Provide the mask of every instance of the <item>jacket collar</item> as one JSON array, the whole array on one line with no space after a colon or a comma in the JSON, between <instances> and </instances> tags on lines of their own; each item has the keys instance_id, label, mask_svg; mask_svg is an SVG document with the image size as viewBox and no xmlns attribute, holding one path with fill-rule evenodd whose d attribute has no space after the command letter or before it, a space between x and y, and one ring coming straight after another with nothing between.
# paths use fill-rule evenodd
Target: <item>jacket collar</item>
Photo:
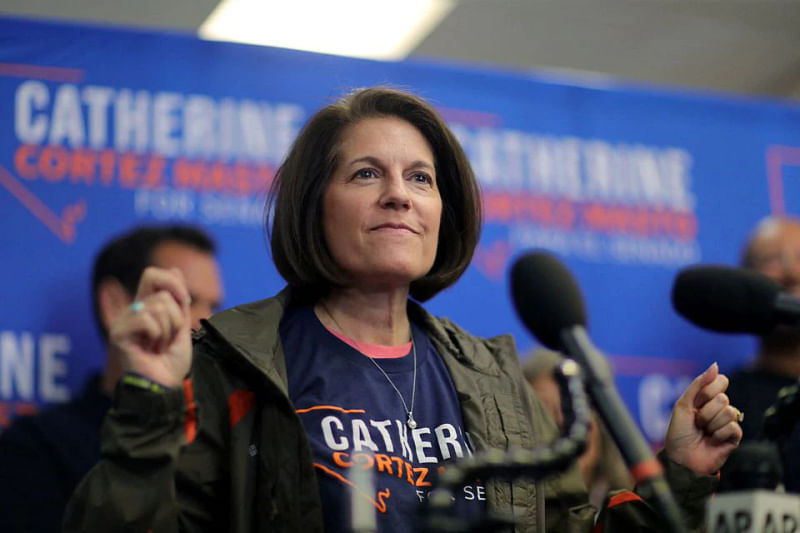
<instances>
[{"instance_id":1,"label":"jacket collar","mask_svg":"<svg viewBox=\"0 0 800 533\"><path fill-rule=\"evenodd\" d=\"M204 327L214 332L225 341L248 362L266 375L288 396L286 367L278 327L291 296L291 289L287 287L273 297L234 307L214 315L204 323Z\"/></svg>"},{"instance_id":2,"label":"jacket collar","mask_svg":"<svg viewBox=\"0 0 800 533\"><path fill-rule=\"evenodd\" d=\"M216 333L248 362L268 376L283 392L287 393L286 365L278 328L281 318L292 297L292 288L286 287L276 296L235 307L216 314L203 323L205 328ZM449 320L435 317L414 301L409 301L409 314L427 333L440 353L452 354L460 363L483 373L496 376L501 374L494 351L499 350L514 350L513 343L508 335L479 341Z\"/></svg>"},{"instance_id":3,"label":"jacket collar","mask_svg":"<svg viewBox=\"0 0 800 533\"><path fill-rule=\"evenodd\" d=\"M449 319L434 317L421 306L413 301L409 301L409 313L412 319L422 325L441 355L450 354L462 364L489 375L498 376L501 372L497 364L498 357L496 352L516 353L511 337L507 335L486 339L480 339L468 333Z\"/></svg>"}]
</instances>

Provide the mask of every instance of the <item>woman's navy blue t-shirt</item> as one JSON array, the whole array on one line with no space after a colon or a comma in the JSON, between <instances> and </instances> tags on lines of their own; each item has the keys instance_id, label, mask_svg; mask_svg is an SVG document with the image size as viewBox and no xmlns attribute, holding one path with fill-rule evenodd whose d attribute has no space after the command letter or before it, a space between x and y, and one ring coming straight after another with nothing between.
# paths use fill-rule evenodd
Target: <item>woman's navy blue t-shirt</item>
<instances>
[{"instance_id":1,"label":"woman's navy blue t-shirt","mask_svg":"<svg viewBox=\"0 0 800 533\"><path fill-rule=\"evenodd\" d=\"M417 359L416 394L413 411L417 427L413 430L406 425L407 416L400 398L386 378L369 358L329 332L316 316L311 305L289 308L280 325L280 333L286 355L289 394L309 438L317 471L326 532L351 531L351 500L358 497L371 505L375 513L378 532L416 532L418 513L443 463L472 454L463 426L458 397L444 362L420 328L411 324ZM411 353L403 357L375 360L388 375L410 408L415 363ZM480 514L485 507L485 488L478 483L465 486L456 493L456 503L460 516ZM352 469L360 469L371 475L373 490L367 493L351 482Z\"/></svg>"}]
</instances>

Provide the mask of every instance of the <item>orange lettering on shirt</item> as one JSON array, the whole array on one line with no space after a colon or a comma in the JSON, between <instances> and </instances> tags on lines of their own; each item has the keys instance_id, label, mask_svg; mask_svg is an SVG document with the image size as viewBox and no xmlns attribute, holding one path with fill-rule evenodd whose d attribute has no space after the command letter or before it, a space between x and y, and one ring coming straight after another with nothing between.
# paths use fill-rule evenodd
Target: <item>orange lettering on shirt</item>
<instances>
[{"instance_id":1,"label":"orange lettering on shirt","mask_svg":"<svg viewBox=\"0 0 800 533\"><path fill-rule=\"evenodd\" d=\"M429 472L428 468L424 467L416 467L413 469L415 473L419 474L414 484L418 487L427 486L433 485L429 482L425 481L426 477Z\"/></svg>"},{"instance_id":2,"label":"orange lettering on shirt","mask_svg":"<svg viewBox=\"0 0 800 533\"><path fill-rule=\"evenodd\" d=\"M391 459L388 455L377 453L379 454L375 454L375 460L379 472L384 472L384 471L390 475L393 475L391 464Z\"/></svg>"},{"instance_id":3,"label":"orange lettering on shirt","mask_svg":"<svg viewBox=\"0 0 800 533\"><path fill-rule=\"evenodd\" d=\"M348 453L342 452L333 452L333 459L336 465L344 468L348 468L352 467L354 463L351 461L347 461L343 458L349 457Z\"/></svg>"}]
</instances>

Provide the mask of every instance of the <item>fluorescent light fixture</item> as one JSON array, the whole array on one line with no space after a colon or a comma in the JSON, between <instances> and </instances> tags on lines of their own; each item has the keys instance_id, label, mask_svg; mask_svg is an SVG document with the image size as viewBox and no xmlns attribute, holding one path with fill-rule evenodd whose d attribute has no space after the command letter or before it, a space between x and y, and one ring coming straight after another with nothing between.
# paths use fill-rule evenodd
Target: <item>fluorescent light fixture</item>
<instances>
[{"instance_id":1,"label":"fluorescent light fixture","mask_svg":"<svg viewBox=\"0 0 800 533\"><path fill-rule=\"evenodd\" d=\"M402 59L427 36L454 7L456 0L222 0L199 29L199 36L204 39L240 42L304 50L339 55L388 60Z\"/></svg>"}]
</instances>

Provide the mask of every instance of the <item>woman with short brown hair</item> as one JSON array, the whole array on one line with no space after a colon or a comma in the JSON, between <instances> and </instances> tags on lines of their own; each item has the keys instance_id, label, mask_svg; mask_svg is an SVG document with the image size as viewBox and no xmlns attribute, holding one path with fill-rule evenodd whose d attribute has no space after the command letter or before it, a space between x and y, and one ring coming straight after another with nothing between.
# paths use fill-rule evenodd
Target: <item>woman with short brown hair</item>
<instances>
[{"instance_id":1,"label":"woman with short brown hair","mask_svg":"<svg viewBox=\"0 0 800 533\"><path fill-rule=\"evenodd\" d=\"M425 301L457 280L469 264L480 235L481 223L480 189L466 155L458 141L430 104L414 95L390 88L376 87L353 92L342 99L316 113L303 128L284 162L279 169L271 188L269 212L274 216L270 230L273 261L284 279L296 288L322 289L342 282L342 274L327 248L322 231L321 216L322 195L341 158L340 148L341 134L347 128L366 118L397 117L414 126L430 145L436 164L437 183L441 196L446 199L441 220L441 234L448 237L441 241L433 267L424 277L411 283L410 293L417 301ZM301 210L297 206L309 207Z\"/></svg>"},{"instance_id":2,"label":"woman with short brown hair","mask_svg":"<svg viewBox=\"0 0 800 533\"><path fill-rule=\"evenodd\" d=\"M460 145L430 105L417 97L391 88L360 89L316 113L302 130L279 171L271 191L273 259L289 286L276 297L236 307L213 316L190 344L186 291L178 272L148 269L140 285L135 304L112 327L111 338L127 372L117 388L115 406L106 420L103 460L88 476L71 502L64 528L68 531L235 531L350 531L363 519L380 533L418 531L418 512L446 463L488 449L534 448L555 437L556 427L540 403L530 394L509 335L486 339L471 335L447 319L432 316L418 304L455 282L468 265L480 233L480 200L477 182ZM514 517L519 532L579 528L588 531L595 517L575 466L553 480L470 480L455 496L454 513L468 527L495 510ZM693 403L677 409L675 431L681 442L672 452L684 465L708 475L722 463L741 433L733 416L720 402L725 378L709 372L693 387L704 392L701 417L695 419ZM685 491L707 478L688 473L677 490ZM366 512L354 517L350 510L366 506ZM353 481L365 470L368 483Z\"/></svg>"}]
</instances>

